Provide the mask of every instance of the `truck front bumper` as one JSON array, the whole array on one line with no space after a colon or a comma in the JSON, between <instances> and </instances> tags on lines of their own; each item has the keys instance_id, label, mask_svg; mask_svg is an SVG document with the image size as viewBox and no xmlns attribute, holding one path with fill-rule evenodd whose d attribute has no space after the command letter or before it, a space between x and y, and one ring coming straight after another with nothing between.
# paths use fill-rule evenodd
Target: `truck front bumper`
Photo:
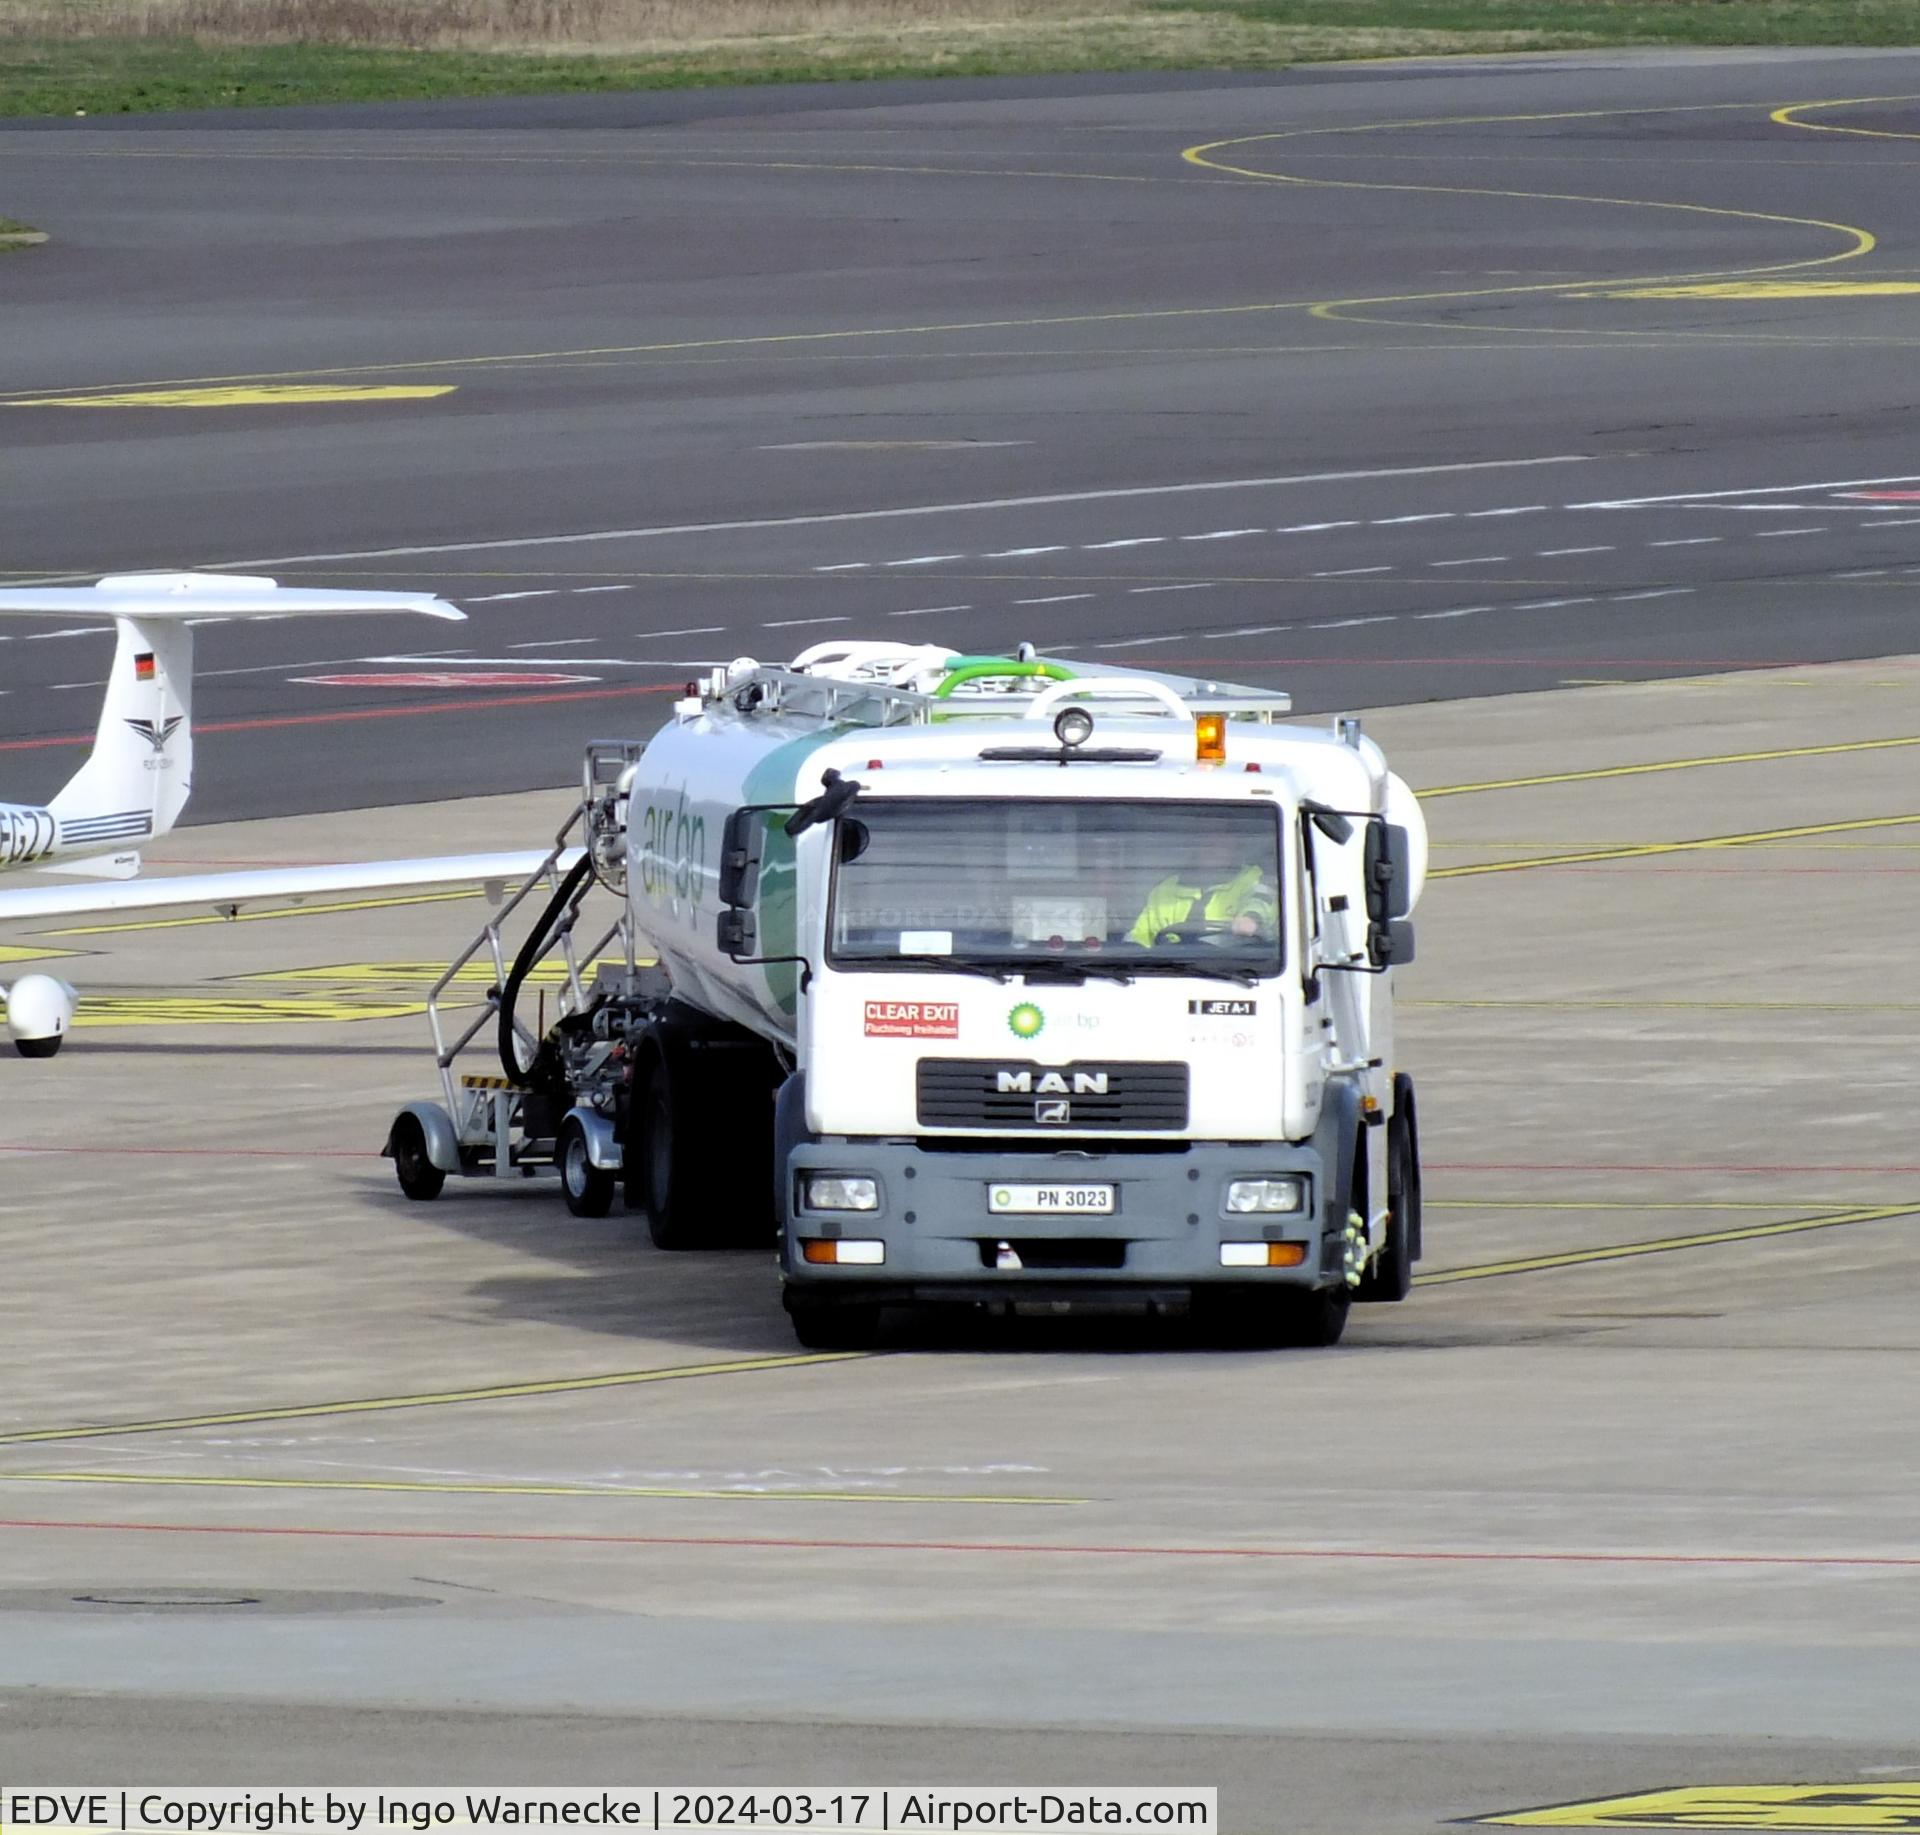
<instances>
[{"instance_id":1,"label":"truck front bumper","mask_svg":"<svg viewBox=\"0 0 1920 1835\"><path fill-rule=\"evenodd\" d=\"M1200 1286L1328 1288L1343 1281L1345 1213L1317 1143L1187 1143L1176 1151L1021 1151L1019 1142L997 1152L953 1151L909 1141L825 1140L795 1144L787 1166L781 1265L790 1288L813 1301L890 1299L895 1302L1096 1299L1179 1300ZM993 1188L1006 1185L1112 1187L1111 1213L1006 1214L993 1207ZM1231 1181L1289 1176L1306 1180L1303 1208L1285 1213L1231 1213L1226 1199ZM808 1209L804 1201L809 1173L875 1181L878 1208L862 1211ZM807 1258L807 1244L844 1243L864 1260L825 1263ZM1274 1259L1291 1265L1251 1265L1251 1257L1267 1244L1283 1245Z\"/></svg>"}]
</instances>

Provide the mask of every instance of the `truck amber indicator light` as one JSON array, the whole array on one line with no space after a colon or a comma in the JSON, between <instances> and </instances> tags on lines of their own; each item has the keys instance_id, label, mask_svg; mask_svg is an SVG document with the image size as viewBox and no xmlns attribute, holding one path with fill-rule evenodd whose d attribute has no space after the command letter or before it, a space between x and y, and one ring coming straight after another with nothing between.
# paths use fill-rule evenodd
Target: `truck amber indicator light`
<instances>
[{"instance_id":1,"label":"truck amber indicator light","mask_svg":"<svg viewBox=\"0 0 1920 1835\"><path fill-rule=\"evenodd\" d=\"M1225 744L1226 716L1218 713L1200 713L1195 718L1196 758L1199 762L1218 763L1225 761Z\"/></svg>"}]
</instances>

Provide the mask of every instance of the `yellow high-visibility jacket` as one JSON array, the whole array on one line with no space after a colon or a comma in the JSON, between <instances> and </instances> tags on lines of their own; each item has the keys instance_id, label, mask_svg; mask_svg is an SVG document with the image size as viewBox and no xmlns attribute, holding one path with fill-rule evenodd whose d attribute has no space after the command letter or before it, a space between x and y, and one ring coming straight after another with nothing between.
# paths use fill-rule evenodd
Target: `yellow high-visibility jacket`
<instances>
[{"instance_id":1,"label":"yellow high-visibility jacket","mask_svg":"<svg viewBox=\"0 0 1920 1835\"><path fill-rule=\"evenodd\" d=\"M1133 942L1150 947L1163 929L1204 921L1227 924L1244 915L1253 918L1261 935L1273 936L1277 920L1277 900L1262 884L1261 868L1251 863L1227 881L1207 889L1184 883L1178 874L1170 875L1154 886L1137 921L1128 934Z\"/></svg>"}]
</instances>

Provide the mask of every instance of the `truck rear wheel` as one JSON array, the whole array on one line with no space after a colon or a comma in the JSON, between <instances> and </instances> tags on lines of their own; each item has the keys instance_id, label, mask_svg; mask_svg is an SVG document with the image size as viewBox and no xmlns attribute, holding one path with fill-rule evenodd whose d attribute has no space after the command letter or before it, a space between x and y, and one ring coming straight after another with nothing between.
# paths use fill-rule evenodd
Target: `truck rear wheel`
<instances>
[{"instance_id":1,"label":"truck rear wheel","mask_svg":"<svg viewBox=\"0 0 1920 1835\"><path fill-rule=\"evenodd\" d=\"M627 1202L645 1213L652 1242L666 1251L765 1245L773 1230L770 1208L773 1088L778 1068L769 1051L730 1040L692 1038L661 1028L639 1066L631 1103L627 1147Z\"/></svg>"},{"instance_id":2,"label":"truck rear wheel","mask_svg":"<svg viewBox=\"0 0 1920 1835\"><path fill-rule=\"evenodd\" d=\"M1409 1130L1397 1114L1388 1124L1388 1183L1389 1217L1385 1240L1352 1297L1362 1302L1397 1302L1406 1298L1412 1285L1417 1197L1417 1175Z\"/></svg>"}]
</instances>

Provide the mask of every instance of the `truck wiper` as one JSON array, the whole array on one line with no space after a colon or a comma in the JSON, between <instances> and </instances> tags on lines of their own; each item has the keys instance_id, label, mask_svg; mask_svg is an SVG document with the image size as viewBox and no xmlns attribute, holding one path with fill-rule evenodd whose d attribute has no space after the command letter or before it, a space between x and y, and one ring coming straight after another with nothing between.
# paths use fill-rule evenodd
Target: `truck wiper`
<instances>
[{"instance_id":1,"label":"truck wiper","mask_svg":"<svg viewBox=\"0 0 1920 1835\"><path fill-rule=\"evenodd\" d=\"M1179 960L1147 961L1129 969L1130 973L1164 976L1183 976L1227 981L1250 987L1258 985L1261 975L1253 968L1238 968L1183 959Z\"/></svg>"},{"instance_id":2,"label":"truck wiper","mask_svg":"<svg viewBox=\"0 0 1920 1835\"><path fill-rule=\"evenodd\" d=\"M1033 960L1021 958L1020 971L1026 980L1083 980L1089 978L1107 979L1130 985L1138 971L1137 965L1102 959L1064 958L1048 958Z\"/></svg>"},{"instance_id":3,"label":"truck wiper","mask_svg":"<svg viewBox=\"0 0 1920 1835\"><path fill-rule=\"evenodd\" d=\"M962 957L927 953L904 953L902 954L853 959L858 966L907 965L969 973L991 979L1004 985L1011 977L1004 969L972 961Z\"/></svg>"}]
</instances>

